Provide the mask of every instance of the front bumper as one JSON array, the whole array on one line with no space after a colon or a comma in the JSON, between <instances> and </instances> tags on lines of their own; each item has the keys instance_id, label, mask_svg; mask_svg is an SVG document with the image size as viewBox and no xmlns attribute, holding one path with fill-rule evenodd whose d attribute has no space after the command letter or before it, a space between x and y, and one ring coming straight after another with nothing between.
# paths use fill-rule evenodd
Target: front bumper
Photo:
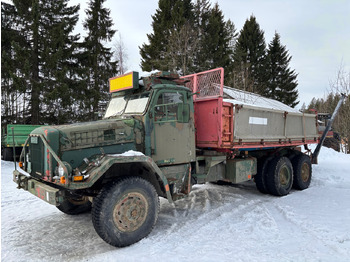
<instances>
[{"instance_id":1,"label":"front bumper","mask_svg":"<svg viewBox=\"0 0 350 262\"><path fill-rule=\"evenodd\" d=\"M43 183L31 177L21 173L17 170L14 170L13 175L13 180L18 186L17 188L26 190L27 191L48 203L53 205L58 206L63 200L62 192L58 189L51 186Z\"/></svg>"}]
</instances>

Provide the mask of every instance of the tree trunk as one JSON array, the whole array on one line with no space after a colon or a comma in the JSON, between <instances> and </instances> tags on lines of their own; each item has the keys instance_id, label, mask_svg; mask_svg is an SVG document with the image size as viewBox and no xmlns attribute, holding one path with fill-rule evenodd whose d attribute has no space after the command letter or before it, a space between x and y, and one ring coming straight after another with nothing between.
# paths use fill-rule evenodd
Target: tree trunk
<instances>
[{"instance_id":1,"label":"tree trunk","mask_svg":"<svg viewBox=\"0 0 350 262\"><path fill-rule=\"evenodd\" d=\"M39 19L38 0L33 5L33 22L32 26L33 38L33 50L32 54L31 85L32 89L31 100L31 124L39 124L40 106L40 100L39 102L40 95L39 72L39 48L38 44L39 32Z\"/></svg>"}]
</instances>

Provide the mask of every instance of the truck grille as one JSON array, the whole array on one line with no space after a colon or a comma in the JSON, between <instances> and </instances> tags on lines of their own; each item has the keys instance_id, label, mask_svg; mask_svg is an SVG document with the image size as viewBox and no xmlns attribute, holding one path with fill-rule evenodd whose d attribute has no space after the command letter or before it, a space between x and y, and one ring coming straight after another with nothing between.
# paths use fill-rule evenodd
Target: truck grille
<instances>
[{"instance_id":1,"label":"truck grille","mask_svg":"<svg viewBox=\"0 0 350 262\"><path fill-rule=\"evenodd\" d=\"M41 139L37 137L31 137L29 144L31 163L32 170L31 175L35 177L39 177L38 176L42 177L46 174L44 174L44 170L45 150L44 145Z\"/></svg>"}]
</instances>

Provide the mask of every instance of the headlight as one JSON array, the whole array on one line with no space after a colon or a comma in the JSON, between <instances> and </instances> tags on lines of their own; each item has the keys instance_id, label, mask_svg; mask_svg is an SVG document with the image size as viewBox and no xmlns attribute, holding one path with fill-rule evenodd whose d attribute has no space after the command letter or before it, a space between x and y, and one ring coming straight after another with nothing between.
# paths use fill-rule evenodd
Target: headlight
<instances>
[{"instance_id":1,"label":"headlight","mask_svg":"<svg viewBox=\"0 0 350 262\"><path fill-rule=\"evenodd\" d=\"M63 166L61 165L59 165L58 169L58 173L60 177L64 176L65 171L64 170Z\"/></svg>"},{"instance_id":2,"label":"headlight","mask_svg":"<svg viewBox=\"0 0 350 262\"><path fill-rule=\"evenodd\" d=\"M65 169L66 167L67 173L68 176L71 173L72 169L72 167L66 162L61 162L63 163L65 167L65 168L62 165L59 165L58 168L58 175L61 177L65 176L66 172L65 174Z\"/></svg>"}]
</instances>

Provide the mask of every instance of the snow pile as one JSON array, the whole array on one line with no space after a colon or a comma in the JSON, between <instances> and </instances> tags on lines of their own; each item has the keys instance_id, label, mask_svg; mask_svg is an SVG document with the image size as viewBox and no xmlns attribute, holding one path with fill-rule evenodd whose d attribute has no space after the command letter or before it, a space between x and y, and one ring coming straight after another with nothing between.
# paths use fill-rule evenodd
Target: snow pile
<instances>
[{"instance_id":1,"label":"snow pile","mask_svg":"<svg viewBox=\"0 0 350 262\"><path fill-rule=\"evenodd\" d=\"M224 90L224 94L225 94L233 99L224 99L225 102L228 102L234 104L240 104L252 106L265 108L284 111L300 113L297 109L288 106L279 101L272 99L267 98L253 93L225 86L223 90Z\"/></svg>"},{"instance_id":2,"label":"snow pile","mask_svg":"<svg viewBox=\"0 0 350 262\"><path fill-rule=\"evenodd\" d=\"M1 171L2 181L1 188L2 204L2 261L162 261L277 261L333 261L342 262L349 261L350 253L350 155L345 155L323 147L319 157L319 165L313 165L313 179L309 189L302 191L292 190L290 194L284 197L275 197L258 193L253 182L235 186L210 184L196 185L188 197L175 202L176 209L165 200L161 198L161 209L158 221L154 229L148 237L129 247L120 249L110 246L98 237L93 227L90 214L71 216L63 214L59 210L26 192L18 189L12 179L13 163L2 161Z\"/></svg>"},{"instance_id":3,"label":"snow pile","mask_svg":"<svg viewBox=\"0 0 350 262\"><path fill-rule=\"evenodd\" d=\"M118 157L122 156L126 157L135 156L143 156L145 155L141 152L131 150L127 151L121 154L112 154L108 156Z\"/></svg>"}]
</instances>

